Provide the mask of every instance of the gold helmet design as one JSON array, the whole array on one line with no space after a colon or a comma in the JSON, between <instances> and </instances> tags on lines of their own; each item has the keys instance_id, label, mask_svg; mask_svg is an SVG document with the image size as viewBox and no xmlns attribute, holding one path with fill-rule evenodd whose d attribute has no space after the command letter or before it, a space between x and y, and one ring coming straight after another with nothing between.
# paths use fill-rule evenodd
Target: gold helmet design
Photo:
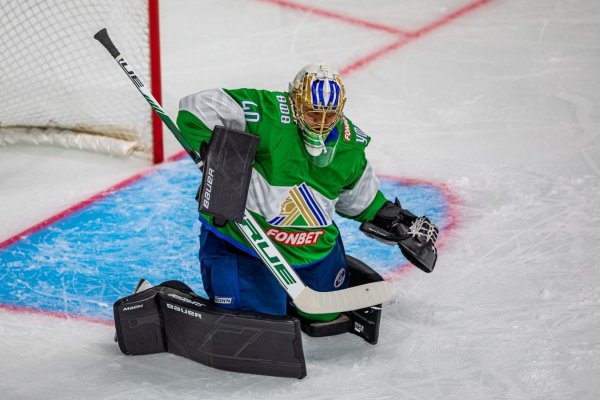
<instances>
[{"instance_id":1,"label":"gold helmet design","mask_svg":"<svg viewBox=\"0 0 600 400\"><path fill-rule=\"evenodd\" d=\"M316 164L322 166L328 165L332 161L338 138L332 143L327 143L327 137L341 118L346 100L344 87L339 72L334 68L325 63L309 64L301 69L290 84L290 96L294 113L303 135L303 140L308 154L316 159L310 159Z\"/></svg>"}]
</instances>

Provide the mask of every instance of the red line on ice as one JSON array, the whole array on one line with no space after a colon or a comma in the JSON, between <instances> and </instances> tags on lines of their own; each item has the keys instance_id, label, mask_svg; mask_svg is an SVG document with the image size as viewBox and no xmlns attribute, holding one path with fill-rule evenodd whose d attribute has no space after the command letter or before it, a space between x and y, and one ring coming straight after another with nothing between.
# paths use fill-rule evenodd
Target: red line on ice
<instances>
[{"instance_id":1,"label":"red line on ice","mask_svg":"<svg viewBox=\"0 0 600 400\"><path fill-rule=\"evenodd\" d=\"M328 18L374 30L380 31L392 34L399 37L391 43L385 46L363 56L357 60L341 68L340 73L347 76L349 74L396 50L401 47L414 41L463 16L468 13L477 9L486 4L490 3L495 0L477 0L466 5L416 30L405 30L346 15L332 11L310 6L300 4L287 0L260 0L260 1L296 11Z\"/></svg>"},{"instance_id":2,"label":"red line on ice","mask_svg":"<svg viewBox=\"0 0 600 400\"><path fill-rule=\"evenodd\" d=\"M82 209L95 202L104 198L114 192L138 180L149 172L151 170L147 170L131 177L82 201L55 215L27 229L0 243L0 249L4 248L62 219Z\"/></svg>"},{"instance_id":3,"label":"red line on ice","mask_svg":"<svg viewBox=\"0 0 600 400\"><path fill-rule=\"evenodd\" d=\"M15 312L28 314L35 315L41 315L56 318L68 320L75 320L87 322L100 324L110 326L114 326L114 322L109 319L95 318L66 313L67 312L49 311L17 306L12 305L0 304L0 310L11 312Z\"/></svg>"},{"instance_id":4,"label":"red line on ice","mask_svg":"<svg viewBox=\"0 0 600 400\"><path fill-rule=\"evenodd\" d=\"M495 0L477 0L462 7L441 18L434 21L414 31L408 31L405 36L400 38L393 42L364 56L340 69L341 75L347 75L359 69L360 69L386 55L438 29L463 16L468 13L477 9L486 4L490 3Z\"/></svg>"},{"instance_id":5,"label":"red line on ice","mask_svg":"<svg viewBox=\"0 0 600 400\"><path fill-rule=\"evenodd\" d=\"M398 35L398 34L403 35L409 34L409 32L400 29L369 21L349 16L339 13L315 7L300 4L285 0L260 0L260 1L277 5L284 8L319 16L338 20L347 23L371 29Z\"/></svg>"},{"instance_id":6,"label":"red line on ice","mask_svg":"<svg viewBox=\"0 0 600 400\"><path fill-rule=\"evenodd\" d=\"M23 231L1 242L0 243L0 250L16 242L21 240L34 233L82 209L90 205L123 188L132 184L155 170L156 166L152 166L143 171L132 176L74 205ZM174 161L183 157L186 153L184 150L168 158L166 161Z\"/></svg>"}]
</instances>

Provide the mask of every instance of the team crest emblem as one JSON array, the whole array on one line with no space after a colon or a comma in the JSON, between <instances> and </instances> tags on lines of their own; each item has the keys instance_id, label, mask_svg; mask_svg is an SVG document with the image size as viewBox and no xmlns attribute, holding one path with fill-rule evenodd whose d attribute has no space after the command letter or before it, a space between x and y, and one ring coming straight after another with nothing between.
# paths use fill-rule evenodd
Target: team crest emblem
<instances>
[{"instance_id":1,"label":"team crest emblem","mask_svg":"<svg viewBox=\"0 0 600 400\"><path fill-rule=\"evenodd\" d=\"M286 198L280 206L280 214L268 221L269 224L274 226L303 228L310 227L324 227L328 225L327 220L323 211L318 204L306 183L302 183L301 185L295 186L290 189Z\"/></svg>"}]
</instances>

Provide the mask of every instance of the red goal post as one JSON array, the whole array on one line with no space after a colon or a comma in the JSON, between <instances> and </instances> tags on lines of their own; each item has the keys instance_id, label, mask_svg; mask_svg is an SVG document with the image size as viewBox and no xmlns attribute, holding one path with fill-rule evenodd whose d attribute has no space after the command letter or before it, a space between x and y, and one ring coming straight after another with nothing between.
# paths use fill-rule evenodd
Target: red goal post
<instances>
[{"instance_id":1,"label":"red goal post","mask_svg":"<svg viewBox=\"0 0 600 400\"><path fill-rule=\"evenodd\" d=\"M5 0L0 6L0 145L27 143L41 145L56 145L112 154L137 156L159 163L163 160L162 122L148 107L144 100L123 76L117 65L106 57L93 38L94 33L105 26L113 33L116 43L127 52L156 99L161 102L161 86L159 12L158 0Z\"/></svg>"}]
</instances>

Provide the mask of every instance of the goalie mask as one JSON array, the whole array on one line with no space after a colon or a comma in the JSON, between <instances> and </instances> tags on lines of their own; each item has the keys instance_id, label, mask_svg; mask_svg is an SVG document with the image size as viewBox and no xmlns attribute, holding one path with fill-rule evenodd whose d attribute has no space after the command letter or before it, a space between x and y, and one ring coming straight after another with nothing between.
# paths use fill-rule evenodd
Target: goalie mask
<instances>
[{"instance_id":1,"label":"goalie mask","mask_svg":"<svg viewBox=\"0 0 600 400\"><path fill-rule=\"evenodd\" d=\"M342 116L343 108L346 100L344 87L340 76L337 70L326 64L321 63L308 65L301 69L291 83L289 91L296 120L302 132L304 146L311 160L315 165L323 167L329 165L333 159L338 139L329 135Z\"/></svg>"}]
</instances>

